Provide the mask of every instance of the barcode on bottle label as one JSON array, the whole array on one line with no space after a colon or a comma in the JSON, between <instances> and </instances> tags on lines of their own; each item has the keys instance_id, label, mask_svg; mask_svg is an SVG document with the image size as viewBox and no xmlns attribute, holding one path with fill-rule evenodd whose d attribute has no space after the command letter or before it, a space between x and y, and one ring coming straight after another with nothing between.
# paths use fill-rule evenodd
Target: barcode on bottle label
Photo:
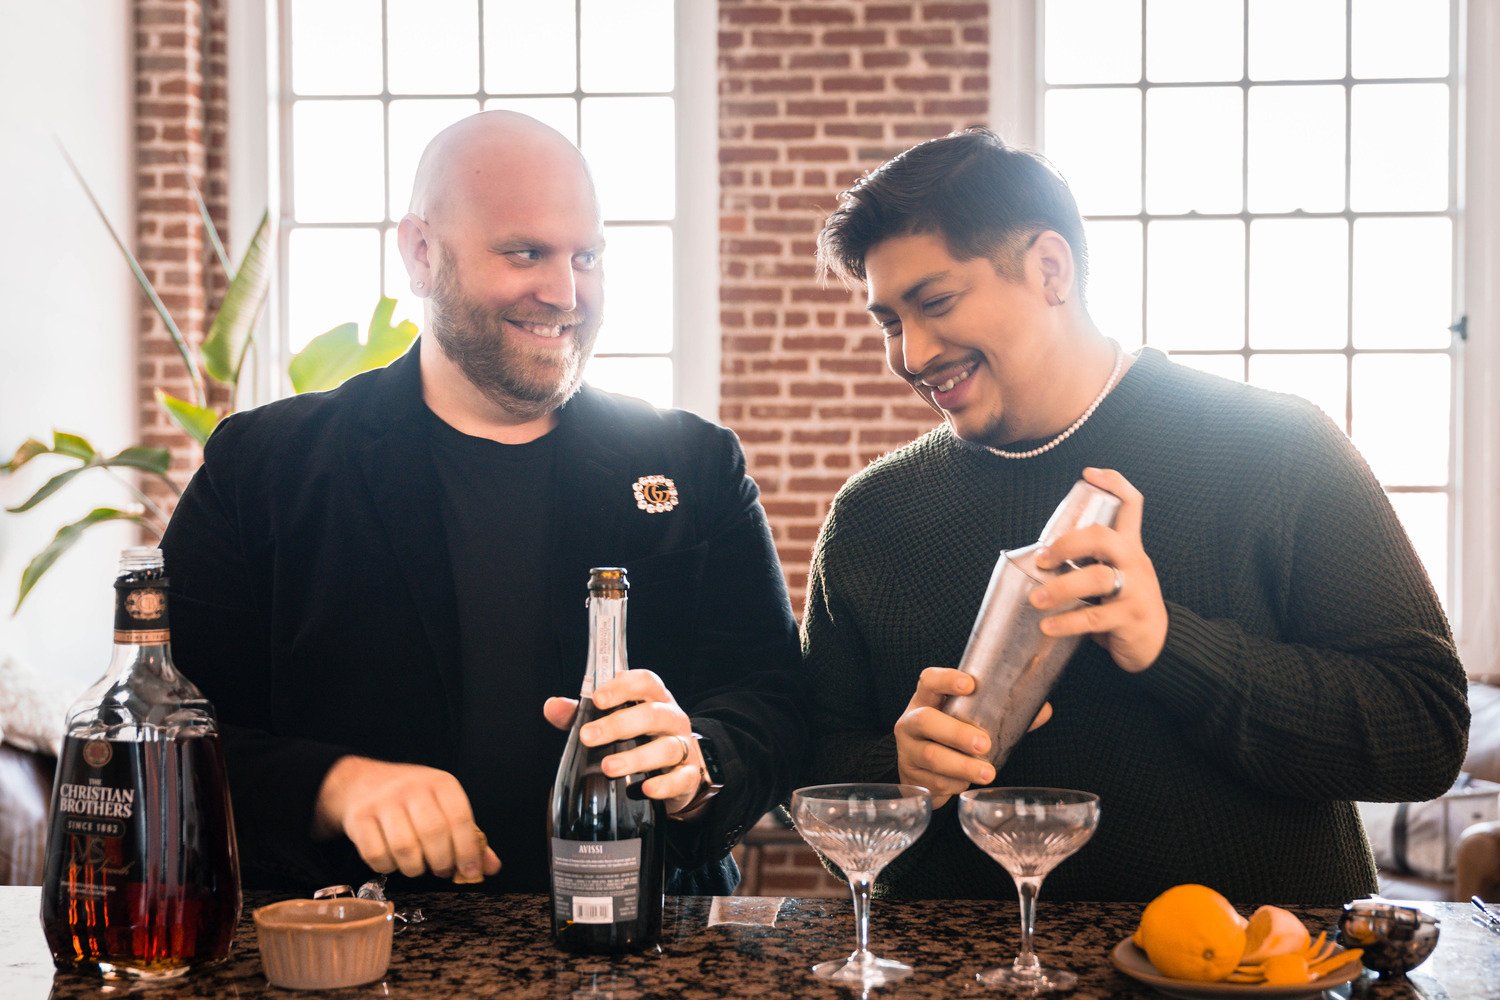
<instances>
[{"instance_id":1,"label":"barcode on bottle label","mask_svg":"<svg viewBox=\"0 0 1500 1000\"><path fill-rule=\"evenodd\" d=\"M576 923L593 924L604 924L613 922L613 914L614 910L612 897L584 897L574 896L572 902L573 907L572 918Z\"/></svg>"}]
</instances>

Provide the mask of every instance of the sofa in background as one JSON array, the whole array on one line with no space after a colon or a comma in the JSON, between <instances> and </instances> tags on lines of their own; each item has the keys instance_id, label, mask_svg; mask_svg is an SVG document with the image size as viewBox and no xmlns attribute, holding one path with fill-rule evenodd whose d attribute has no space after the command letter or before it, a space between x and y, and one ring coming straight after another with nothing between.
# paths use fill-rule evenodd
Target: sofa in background
<instances>
[{"instance_id":1,"label":"sofa in background","mask_svg":"<svg viewBox=\"0 0 1500 1000\"><path fill-rule=\"evenodd\" d=\"M1398 899L1466 901L1476 895L1487 902L1500 902L1500 820L1476 823L1464 831L1457 847L1455 876L1453 880L1426 879L1408 873L1380 871L1380 892L1387 898ZM1482 683L1471 683L1469 689L1471 718L1469 745L1463 770L1476 779L1500 783L1500 687Z\"/></svg>"}]
</instances>

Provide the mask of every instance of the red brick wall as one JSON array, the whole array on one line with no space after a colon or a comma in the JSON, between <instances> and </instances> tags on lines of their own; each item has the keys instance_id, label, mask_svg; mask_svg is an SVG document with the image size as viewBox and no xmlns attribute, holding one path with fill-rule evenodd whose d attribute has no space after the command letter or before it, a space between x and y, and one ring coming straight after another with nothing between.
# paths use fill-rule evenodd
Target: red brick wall
<instances>
[{"instance_id":1,"label":"red brick wall","mask_svg":"<svg viewBox=\"0 0 1500 1000\"><path fill-rule=\"evenodd\" d=\"M222 236L228 241L226 162L227 114L224 0L134 0L136 63L136 255L176 323L190 341L201 342L225 284L188 186L188 175L203 194ZM162 320L142 296L138 334L139 413L142 443L172 449L174 476L184 484L201 459L197 446L162 415L152 393L159 387L176 396L192 400L194 391L183 363ZM147 488L158 500L168 500L153 481ZM221 406L226 402L222 391L209 399Z\"/></svg>"},{"instance_id":2,"label":"red brick wall","mask_svg":"<svg viewBox=\"0 0 1500 1000\"><path fill-rule=\"evenodd\" d=\"M721 419L738 432L764 500L794 603L800 615L812 545L834 493L855 470L934 426L936 416L884 367L882 338L862 308L862 298L837 284L824 288L813 274L815 235L841 192L864 172L915 142L988 119L989 2L892 2L888 0L719 0L720 219L722 356ZM764 826L751 834L750 891L766 895L840 895L848 891L827 875L804 844L783 839L755 846Z\"/></svg>"},{"instance_id":3,"label":"red brick wall","mask_svg":"<svg viewBox=\"0 0 1500 1000\"><path fill-rule=\"evenodd\" d=\"M934 414L884 368L881 337L862 308L860 298L837 284L823 288L813 273L814 239L837 194L868 169L918 141L986 120L988 111L988 3L872 0L719 0L720 223L722 356L721 419L739 433L763 496L797 611L801 611L811 547L834 492L859 467L934 426Z\"/></svg>"}]
</instances>

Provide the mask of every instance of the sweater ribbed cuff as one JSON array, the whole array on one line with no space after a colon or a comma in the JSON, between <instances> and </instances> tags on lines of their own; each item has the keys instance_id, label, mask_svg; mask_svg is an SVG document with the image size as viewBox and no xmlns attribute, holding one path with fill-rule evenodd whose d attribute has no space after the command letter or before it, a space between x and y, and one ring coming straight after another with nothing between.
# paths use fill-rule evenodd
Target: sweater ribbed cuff
<instances>
[{"instance_id":1,"label":"sweater ribbed cuff","mask_svg":"<svg viewBox=\"0 0 1500 1000\"><path fill-rule=\"evenodd\" d=\"M1164 647L1156 662L1135 676L1140 684L1155 697L1178 713L1199 715L1221 704L1226 694L1235 684L1234 672L1243 660L1243 637L1236 627L1208 620L1179 605L1167 601L1168 627Z\"/></svg>"}]
</instances>

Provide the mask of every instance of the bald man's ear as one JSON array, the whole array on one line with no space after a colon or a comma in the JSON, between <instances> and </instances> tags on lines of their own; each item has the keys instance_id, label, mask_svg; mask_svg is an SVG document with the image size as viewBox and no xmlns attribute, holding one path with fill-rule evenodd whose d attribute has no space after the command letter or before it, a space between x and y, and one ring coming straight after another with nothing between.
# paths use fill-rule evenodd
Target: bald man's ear
<instances>
[{"instance_id":1,"label":"bald man's ear","mask_svg":"<svg viewBox=\"0 0 1500 1000\"><path fill-rule=\"evenodd\" d=\"M415 214L409 213L398 224L398 246L410 278L413 294L420 298L425 298L430 294L434 284L430 257L433 249L428 237L428 224Z\"/></svg>"}]
</instances>

